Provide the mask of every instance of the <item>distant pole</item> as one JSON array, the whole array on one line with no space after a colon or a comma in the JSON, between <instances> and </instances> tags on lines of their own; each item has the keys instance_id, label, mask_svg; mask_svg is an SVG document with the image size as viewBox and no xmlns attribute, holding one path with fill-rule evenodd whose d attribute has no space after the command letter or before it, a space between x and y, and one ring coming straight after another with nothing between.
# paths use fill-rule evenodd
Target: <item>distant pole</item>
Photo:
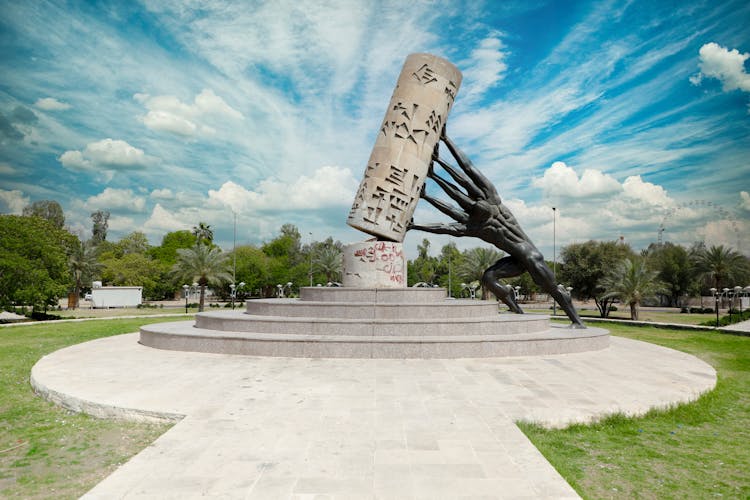
<instances>
[{"instance_id":1,"label":"distant pole","mask_svg":"<svg viewBox=\"0 0 750 500\"><path fill-rule=\"evenodd\" d=\"M236 230L237 214L233 211L234 224L233 231L233 272L232 283L234 284L236 281Z\"/></svg>"},{"instance_id":2,"label":"distant pole","mask_svg":"<svg viewBox=\"0 0 750 500\"><path fill-rule=\"evenodd\" d=\"M310 255L309 259L310 263L310 287L314 286L313 285L313 255L312 257L313 251L313 247L312 232L309 232L310 238L311 238L310 243Z\"/></svg>"},{"instance_id":3,"label":"distant pole","mask_svg":"<svg viewBox=\"0 0 750 500\"><path fill-rule=\"evenodd\" d=\"M452 263L452 253L449 253L448 257L449 259L449 267L448 271L449 271L448 281L448 285L449 291L448 289L449 294L449 298L453 296L451 292L452 288L452 277L451 273Z\"/></svg>"},{"instance_id":4,"label":"distant pole","mask_svg":"<svg viewBox=\"0 0 750 500\"><path fill-rule=\"evenodd\" d=\"M557 287L556 270L556 207L552 207L553 213L553 269L554 283ZM553 297L553 316L556 315L556 302Z\"/></svg>"}]
</instances>

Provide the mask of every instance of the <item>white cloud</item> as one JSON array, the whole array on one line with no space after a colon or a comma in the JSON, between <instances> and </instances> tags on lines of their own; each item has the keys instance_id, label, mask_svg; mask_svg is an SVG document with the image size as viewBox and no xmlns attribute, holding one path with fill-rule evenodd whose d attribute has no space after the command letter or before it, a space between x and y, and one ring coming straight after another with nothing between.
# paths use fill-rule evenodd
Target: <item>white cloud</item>
<instances>
[{"instance_id":1,"label":"white cloud","mask_svg":"<svg viewBox=\"0 0 750 500\"><path fill-rule=\"evenodd\" d=\"M498 34L494 34L481 41L477 47L472 50L469 61L462 65L462 71L466 79L461 98L464 105L493 87L503 80L508 67L505 61L508 53L504 51L505 47Z\"/></svg>"},{"instance_id":2,"label":"white cloud","mask_svg":"<svg viewBox=\"0 0 750 500\"><path fill-rule=\"evenodd\" d=\"M90 210L102 209L105 210L122 210L138 212L142 211L145 207L145 197L135 195L131 189L119 189L107 187L102 192L97 195L89 197L86 201L86 208Z\"/></svg>"},{"instance_id":3,"label":"white cloud","mask_svg":"<svg viewBox=\"0 0 750 500\"><path fill-rule=\"evenodd\" d=\"M136 223L134 219L130 217L117 215L112 215L108 220L108 229L117 232L125 233L129 233L135 231L140 230L140 227Z\"/></svg>"},{"instance_id":4,"label":"white cloud","mask_svg":"<svg viewBox=\"0 0 750 500\"><path fill-rule=\"evenodd\" d=\"M143 123L152 130L163 131L185 136L191 136L195 134L199 127L193 122L183 117L164 111L153 110L147 113L143 118Z\"/></svg>"},{"instance_id":5,"label":"white cloud","mask_svg":"<svg viewBox=\"0 0 750 500\"><path fill-rule=\"evenodd\" d=\"M651 183L643 181L641 177L638 175L627 177L622 186L626 197L633 199L640 200L651 205L666 207L673 205L673 201L669 197L665 189L661 186Z\"/></svg>"},{"instance_id":6,"label":"white cloud","mask_svg":"<svg viewBox=\"0 0 750 500\"><path fill-rule=\"evenodd\" d=\"M143 225L143 227L147 233L156 233L162 235L167 232L181 230L189 229L191 225L181 220L174 214L157 203L154 207L150 216Z\"/></svg>"},{"instance_id":7,"label":"white cloud","mask_svg":"<svg viewBox=\"0 0 750 500\"><path fill-rule=\"evenodd\" d=\"M0 189L0 201L5 206L9 213L19 215L22 213L23 208L30 204L30 199L28 196L24 196L20 190L6 190Z\"/></svg>"},{"instance_id":8,"label":"white cloud","mask_svg":"<svg viewBox=\"0 0 750 500\"><path fill-rule=\"evenodd\" d=\"M279 211L300 210L312 210L330 206L344 206L350 204L353 199L359 183L354 177L349 169L331 166L325 166L316 170L311 177L301 176L292 184L273 179L266 179L260 182L256 191L250 191L231 181L225 182L218 191L209 189L209 204L216 206L226 205L236 212L250 210L275 210Z\"/></svg>"},{"instance_id":9,"label":"white cloud","mask_svg":"<svg viewBox=\"0 0 750 500\"><path fill-rule=\"evenodd\" d=\"M150 111L141 119L149 129L167 132L183 136L194 136L198 134L211 134L215 129L204 122L213 118L227 118L236 121L245 119L242 114L230 106L210 89L205 89L199 94L195 96L193 104L185 104L176 97L170 95L152 96L140 93L134 94L134 99L144 105Z\"/></svg>"},{"instance_id":10,"label":"white cloud","mask_svg":"<svg viewBox=\"0 0 750 500\"><path fill-rule=\"evenodd\" d=\"M40 109L47 111L62 111L70 109L72 107L71 105L57 100L57 99L50 97L40 98L35 102L34 106Z\"/></svg>"},{"instance_id":11,"label":"white cloud","mask_svg":"<svg viewBox=\"0 0 750 500\"><path fill-rule=\"evenodd\" d=\"M702 45L699 51L699 64L700 72L689 79L692 84L699 85L704 77L717 79L721 81L723 90L727 92L738 89L750 93L750 75L745 71L744 63L750 57L749 53L741 53L736 49L729 50L713 42Z\"/></svg>"},{"instance_id":12,"label":"white cloud","mask_svg":"<svg viewBox=\"0 0 750 500\"><path fill-rule=\"evenodd\" d=\"M126 141L107 138L97 142L89 143L83 152L76 150L70 150L63 153L58 159L64 167L73 170L114 170L142 168L156 163L156 158L145 154L143 150L130 145Z\"/></svg>"},{"instance_id":13,"label":"white cloud","mask_svg":"<svg viewBox=\"0 0 750 500\"><path fill-rule=\"evenodd\" d=\"M0 162L0 175L13 175L19 172L13 167L7 163L2 162L1 164Z\"/></svg>"},{"instance_id":14,"label":"white cloud","mask_svg":"<svg viewBox=\"0 0 750 500\"><path fill-rule=\"evenodd\" d=\"M542 189L546 196L553 196L577 198L587 198L612 194L623 190L618 181L609 175L593 169L586 169L579 179L577 173L563 162L558 161L552 164L550 168L546 170L541 178L537 178L532 181L532 185Z\"/></svg>"},{"instance_id":15,"label":"white cloud","mask_svg":"<svg viewBox=\"0 0 750 500\"><path fill-rule=\"evenodd\" d=\"M153 199L172 200L175 196L174 192L171 189L165 188L163 189L155 189L151 192L149 196Z\"/></svg>"},{"instance_id":16,"label":"white cloud","mask_svg":"<svg viewBox=\"0 0 750 500\"><path fill-rule=\"evenodd\" d=\"M80 150L70 150L63 153L58 159L65 168L72 170L92 170L94 167L91 161L87 159L86 160Z\"/></svg>"},{"instance_id":17,"label":"white cloud","mask_svg":"<svg viewBox=\"0 0 750 500\"><path fill-rule=\"evenodd\" d=\"M750 194L746 191L741 191L740 194L741 201L740 202L740 208L747 211L750 211Z\"/></svg>"}]
</instances>

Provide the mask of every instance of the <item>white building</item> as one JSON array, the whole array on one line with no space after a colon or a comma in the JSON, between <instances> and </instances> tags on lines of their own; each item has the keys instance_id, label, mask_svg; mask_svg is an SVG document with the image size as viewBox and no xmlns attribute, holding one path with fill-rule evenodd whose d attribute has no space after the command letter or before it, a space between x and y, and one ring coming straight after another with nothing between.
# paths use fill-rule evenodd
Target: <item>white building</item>
<instances>
[{"instance_id":1,"label":"white building","mask_svg":"<svg viewBox=\"0 0 750 500\"><path fill-rule=\"evenodd\" d=\"M101 282L94 282L92 289L91 296L92 308L99 308L128 307L135 307L142 304L142 291L143 287L139 286L101 286Z\"/></svg>"}]
</instances>

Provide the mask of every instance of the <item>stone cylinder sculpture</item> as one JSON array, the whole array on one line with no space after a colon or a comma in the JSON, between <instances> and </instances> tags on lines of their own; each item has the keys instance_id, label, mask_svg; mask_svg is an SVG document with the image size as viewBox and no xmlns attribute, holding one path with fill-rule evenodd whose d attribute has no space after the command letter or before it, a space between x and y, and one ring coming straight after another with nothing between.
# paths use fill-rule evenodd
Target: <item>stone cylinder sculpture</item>
<instances>
[{"instance_id":1,"label":"stone cylinder sculpture","mask_svg":"<svg viewBox=\"0 0 750 500\"><path fill-rule=\"evenodd\" d=\"M462 79L461 72L447 60L428 54L411 54L406 59L380 129L347 221L350 226L387 241L402 242L413 214L431 162L432 155L454 101Z\"/></svg>"},{"instance_id":2,"label":"stone cylinder sculpture","mask_svg":"<svg viewBox=\"0 0 750 500\"><path fill-rule=\"evenodd\" d=\"M344 287L367 288L406 288L406 261L402 243L387 241L370 240L346 245L343 250L343 260L344 270L342 283Z\"/></svg>"}]
</instances>

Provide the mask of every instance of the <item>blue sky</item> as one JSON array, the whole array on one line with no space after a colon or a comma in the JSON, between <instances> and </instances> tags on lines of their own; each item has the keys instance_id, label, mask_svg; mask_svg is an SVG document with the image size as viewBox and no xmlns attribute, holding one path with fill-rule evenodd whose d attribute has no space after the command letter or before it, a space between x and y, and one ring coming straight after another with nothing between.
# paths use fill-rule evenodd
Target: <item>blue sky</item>
<instances>
[{"instance_id":1,"label":"blue sky","mask_svg":"<svg viewBox=\"0 0 750 500\"><path fill-rule=\"evenodd\" d=\"M344 224L402 63L410 52L427 52L446 57L461 69L464 79L447 125L449 134L497 186L499 193L546 256L552 259L553 207L557 207L556 246L590 239L613 240L622 236L638 250L655 241L663 223L665 241L724 243L750 255L750 3L739 1L523 2L277 1L264 3L160 0L151 2L5 2L0 9L0 213L19 213L29 202L52 198L63 205L70 228L88 238L92 210L111 211L109 240L140 229L157 245L166 232L209 222L220 245L230 249L235 211L238 243L259 243L273 238L284 222L297 224L305 241L332 236L348 243L365 237ZM450 239L414 232L405 241L411 257L424 236L437 248ZM442 217L422 201L414 217L421 222L441 221ZM461 249L480 245L478 240L460 239Z\"/></svg>"}]
</instances>

